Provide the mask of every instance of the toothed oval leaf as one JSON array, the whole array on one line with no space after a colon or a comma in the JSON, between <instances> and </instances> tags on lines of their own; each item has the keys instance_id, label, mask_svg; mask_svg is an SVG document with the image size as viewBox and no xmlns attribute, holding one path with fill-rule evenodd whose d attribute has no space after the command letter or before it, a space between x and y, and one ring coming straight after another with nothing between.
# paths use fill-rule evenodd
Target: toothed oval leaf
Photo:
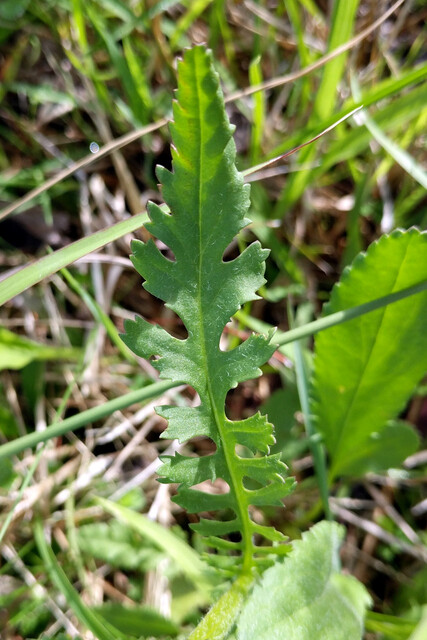
<instances>
[{"instance_id":1,"label":"toothed oval leaf","mask_svg":"<svg viewBox=\"0 0 427 640\"><path fill-rule=\"evenodd\" d=\"M330 454L333 475L367 472L367 456L372 454L372 434L381 434L381 449L378 453L378 461L384 468L388 467L387 459L396 461L395 439L387 429L387 423L403 409L416 385L425 373L427 366L427 293L423 292L320 333L316 336L312 402L312 413L317 417L318 427ZM414 229L405 232L396 231L372 244L366 253L359 254L334 288L325 313L331 313L356 306L405 288L427 279L427 234ZM371 460L371 469L376 467L376 460ZM409 451L406 447L402 451L403 455ZM410 441L416 446L416 438ZM387 447L392 449L388 456Z\"/></svg>"}]
</instances>

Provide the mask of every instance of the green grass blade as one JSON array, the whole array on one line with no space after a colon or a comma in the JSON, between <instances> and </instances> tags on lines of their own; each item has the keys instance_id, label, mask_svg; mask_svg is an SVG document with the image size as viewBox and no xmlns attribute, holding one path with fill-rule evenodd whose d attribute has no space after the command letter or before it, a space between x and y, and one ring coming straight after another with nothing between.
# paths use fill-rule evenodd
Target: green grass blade
<instances>
[{"instance_id":1,"label":"green grass blade","mask_svg":"<svg viewBox=\"0 0 427 640\"><path fill-rule=\"evenodd\" d=\"M361 100L357 103L353 100L347 101L341 110L323 120L312 121L273 150L270 155L275 158L304 141L315 136L353 109L362 106L368 107L394 95L405 88L423 81L427 76L427 65L420 66L403 74L400 78L387 79L373 88L362 92ZM358 127L354 129L349 129L336 140L330 143L327 152L323 155L321 165L310 172L305 172L289 180L273 211L273 217L282 217L284 212L299 198L305 185L305 175L309 176L311 181L317 180L322 176L333 166L343 161L352 159L369 148L369 144L372 138L371 134L365 127ZM427 99L427 87L425 82L396 98L393 103L388 103L377 112L373 118L375 122L383 131L396 130L417 116L425 106ZM303 163L307 162L306 153L299 153L298 162ZM291 187L295 183L295 188Z\"/></svg>"},{"instance_id":2,"label":"green grass blade","mask_svg":"<svg viewBox=\"0 0 427 640\"><path fill-rule=\"evenodd\" d=\"M315 98L311 123L325 120L332 114L338 94L338 87L341 80L348 53L343 53L327 63L324 68L321 82ZM328 51L334 50L350 39L359 0L334 0L331 30L328 46ZM283 208L296 201L304 191L310 179L311 170L305 170L290 175L283 193L280 198L277 207L281 209L281 215L283 215ZM316 155L316 147L309 147L299 153L299 162L303 165L312 163Z\"/></svg>"},{"instance_id":3,"label":"green grass blade","mask_svg":"<svg viewBox=\"0 0 427 640\"><path fill-rule=\"evenodd\" d=\"M340 111L330 115L326 120L322 121L311 122L305 127L299 129L293 134L287 137L286 141L274 148L268 155L274 157L280 155L289 149L295 147L303 141L311 138L317 135L324 129L341 119L347 113L363 105L366 108L393 96L407 88L422 82L427 78L427 64L423 64L407 71L397 78L393 77L382 81L367 90L361 89L361 100L356 102L353 98L345 102Z\"/></svg>"},{"instance_id":4,"label":"green grass blade","mask_svg":"<svg viewBox=\"0 0 427 640\"><path fill-rule=\"evenodd\" d=\"M264 93L261 92L256 94L253 99L254 103L253 110L251 134L250 153L251 163L257 162L261 155L261 147L265 124L265 98ZM249 69L249 77L251 85L256 85L262 81L261 62L261 57L257 56L250 64Z\"/></svg>"},{"instance_id":5,"label":"green grass blade","mask_svg":"<svg viewBox=\"0 0 427 640\"><path fill-rule=\"evenodd\" d=\"M311 414L309 403L309 378L300 341L295 341L294 345L295 363L295 369L298 392L304 419L305 428L313 458L313 462L318 486L326 519L332 520L332 513L329 506L329 495L328 478L325 453L320 436L316 431Z\"/></svg>"},{"instance_id":6,"label":"green grass blade","mask_svg":"<svg viewBox=\"0 0 427 640\"><path fill-rule=\"evenodd\" d=\"M214 0L192 0L186 4L188 4L188 8L187 10L178 21L175 29L171 37L170 42L171 49L175 49L178 45L181 38L187 31L193 23Z\"/></svg>"},{"instance_id":7,"label":"green grass blade","mask_svg":"<svg viewBox=\"0 0 427 640\"><path fill-rule=\"evenodd\" d=\"M427 97L427 83L424 83L419 86L397 98L375 114L372 120L384 131L395 130L405 125L415 117L417 116L421 109L425 108ZM315 169L312 174L316 177L322 175L335 164L353 158L367 149L372 138L370 133L365 127L359 127L347 131L345 135L332 143L322 159L322 165L319 169Z\"/></svg>"},{"instance_id":8,"label":"green grass blade","mask_svg":"<svg viewBox=\"0 0 427 640\"><path fill-rule=\"evenodd\" d=\"M98 12L107 9L110 13L118 18L124 22L128 24L134 25L137 19L136 15L129 6L119 0L96 0L96 4L98 5Z\"/></svg>"},{"instance_id":9,"label":"green grass blade","mask_svg":"<svg viewBox=\"0 0 427 640\"><path fill-rule=\"evenodd\" d=\"M116 503L110 501L102 498L96 498L96 502L100 504L109 514L125 523L128 526L149 540L166 554L194 584L207 593L210 584L207 580L206 575L206 567L195 550L169 530L143 515Z\"/></svg>"},{"instance_id":10,"label":"green grass blade","mask_svg":"<svg viewBox=\"0 0 427 640\"><path fill-rule=\"evenodd\" d=\"M300 1L296 0L284 0L284 4L293 30L296 36L300 65L303 68L308 66L314 61L314 54L306 44L303 26L303 19L304 12ZM301 95L298 107L301 113L305 111L311 99L311 86L312 78L306 76L299 81L301 85Z\"/></svg>"},{"instance_id":11,"label":"green grass blade","mask_svg":"<svg viewBox=\"0 0 427 640\"><path fill-rule=\"evenodd\" d=\"M137 91L142 107L144 113L148 115L151 111L153 104L153 99L145 70L146 69L141 68L141 62L137 54L134 49L131 38L128 37L123 39L123 51L135 90Z\"/></svg>"},{"instance_id":12,"label":"green grass blade","mask_svg":"<svg viewBox=\"0 0 427 640\"><path fill-rule=\"evenodd\" d=\"M86 9L91 22L100 37L104 43L105 47L108 52L118 78L121 83L134 117L140 125L146 124L148 115L145 102L141 100L141 97L129 67L121 49L115 41L107 25L100 12L89 4L87 4ZM128 44L126 47L127 53L130 54L131 50ZM142 86L146 85L145 81Z\"/></svg>"},{"instance_id":13,"label":"green grass blade","mask_svg":"<svg viewBox=\"0 0 427 640\"><path fill-rule=\"evenodd\" d=\"M178 385L178 383L164 382L152 383L146 387L133 391L100 405L81 412L62 421L49 426L44 431L40 431L29 433L13 441L0 445L0 459L18 454L28 448L34 447L40 443L46 441L77 429L97 420L104 418L112 414L117 410L121 410L132 405L158 396L170 389Z\"/></svg>"},{"instance_id":14,"label":"green grass blade","mask_svg":"<svg viewBox=\"0 0 427 640\"><path fill-rule=\"evenodd\" d=\"M333 112L334 107L338 94L338 88L341 81L348 53L344 53L336 57L325 65L320 86L315 99L313 119L318 119L323 120ZM334 0L330 36L328 44L328 51L334 50L350 39L352 32L357 10L359 4L359 0Z\"/></svg>"},{"instance_id":15,"label":"green grass blade","mask_svg":"<svg viewBox=\"0 0 427 640\"><path fill-rule=\"evenodd\" d=\"M354 202L352 209L349 211L346 224L346 244L343 255L341 259L341 270L353 261L353 259L363 250L360 226L360 220L362 213L362 208L368 197L368 189L370 182L370 175L361 175L355 187Z\"/></svg>"},{"instance_id":16,"label":"green grass blade","mask_svg":"<svg viewBox=\"0 0 427 640\"><path fill-rule=\"evenodd\" d=\"M372 611L368 611L366 616L365 623L365 627L366 631L371 633L380 634L388 640L414 640L410 634L416 629L416 622L404 618ZM419 638L416 640L423 640L423 638Z\"/></svg>"},{"instance_id":17,"label":"green grass blade","mask_svg":"<svg viewBox=\"0 0 427 640\"><path fill-rule=\"evenodd\" d=\"M384 131L397 129L413 119L425 106L427 99L427 84L425 83L409 92L404 94L375 114L373 121ZM357 127L349 130L336 141L332 142L328 150L322 158L321 166L312 170L310 179L314 180L325 174L332 166L344 161L352 159L367 149L372 139L371 133L364 127ZM283 215L283 207L291 205L294 200L289 198L298 195L296 191L290 195L286 188L275 209L275 215Z\"/></svg>"},{"instance_id":18,"label":"green grass blade","mask_svg":"<svg viewBox=\"0 0 427 640\"><path fill-rule=\"evenodd\" d=\"M73 277L71 273L64 267L60 272L73 290L80 296L95 319L98 323L103 325L111 341L117 348L119 352L124 358L130 362L135 363L136 360L131 351L123 344L116 327L110 318L103 310L97 302L80 284L77 279Z\"/></svg>"},{"instance_id":19,"label":"green grass blade","mask_svg":"<svg viewBox=\"0 0 427 640\"><path fill-rule=\"evenodd\" d=\"M425 189L427 189L427 173L415 159L384 133L380 127L375 122L366 112L362 112L360 116L366 127L372 136L395 161L415 180Z\"/></svg>"},{"instance_id":20,"label":"green grass blade","mask_svg":"<svg viewBox=\"0 0 427 640\"><path fill-rule=\"evenodd\" d=\"M67 604L73 611L76 616L83 625L93 633L97 640L123 640L122 635L103 623L94 612L87 607L68 579L65 573L59 564L52 550L46 542L41 522L37 520L34 530L34 535L39 552L52 581L65 598Z\"/></svg>"},{"instance_id":21,"label":"green grass blade","mask_svg":"<svg viewBox=\"0 0 427 640\"><path fill-rule=\"evenodd\" d=\"M25 290L80 258L131 232L144 225L148 218L145 213L141 213L101 231L95 233L88 237L79 240L42 258L18 271L0 282L0 306Z\"/></svg>"}]
</instances>

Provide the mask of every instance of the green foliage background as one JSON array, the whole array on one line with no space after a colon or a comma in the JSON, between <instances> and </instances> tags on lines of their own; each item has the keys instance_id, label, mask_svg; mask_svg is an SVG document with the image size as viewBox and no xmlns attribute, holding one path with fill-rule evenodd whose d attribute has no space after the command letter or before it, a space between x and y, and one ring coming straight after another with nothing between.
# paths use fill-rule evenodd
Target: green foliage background
<instances>
[{"instance_id":1,"label":"green foliage background","mask_svg":"<svg viewBox=\"0 0 427 640\"><path fill-rule=\"evenodd\" d=\"M1 311L0 356L1 508L0 629L5 638L83 637L89 628L99 638L145 637L220 637L251 638L251 623L270 624L261 614L274 610L281 630L299 618L280 603L287 590L280 588L273 608L268 585L283 581L282 572L309 575L304 562L331 559L327 590L347 596L357 638L367 596L339 575L338 550L343 530L318 520L326 513L347 525L341 552L343 569L365 583L374 603L365 620L366 638L418 640L424 632L425 496L425 292L325 330L352 307L425 281L426 172L423 139L427 117L424 2L380 5L370 0L255 2L216 0L154 2L9 0L0 3L0 291ZM251 532L291 539L294 553L268 570L250 597L250 579L238 579L231 590L206 570L203 547L197 528L209 541L223 578L239 572L238 556L264 558L262 535L252 544ZM178 59L187 47L202 42L209 45L227 105L224 113L219 93L209 108L206 97L217 90L205 68L200 110L209 109L200 126L184 110L195 102L198 84L194 63L172 109ZM317 135L362 103L365 109L283 163L256 167ZM177 498L187 512L170 502L176 488L156 482L157 454L167 455L163 472L182 485ZM124 324L139 355L163 357L143 364L119 340ZM174 173L170 173L170 136L165 125L174 108L175 128ZM136 234L133 263L147 281L145 292L127 260L131 235ZM290 489L283 462L299 485L279 508L279 497ZM251 200L233 164L235 156L245 181L251 181ZM216 311L211 287L220 292L221 312ZM196 631L200 615L216 601L211 613ZM259 353L246 367L237 355ZM213 493L193 495L196 481ZM198 349L211 328L204 359ZM164 190L159 193L155 166L167 166L158 174ZM236 154L227 117L235 124ZM277 443L270 429L274 407ZM242 541L234 531L247 523ZM92 141L101 148L97 154L88 152ZM170 426L152 411L155 403ZM276 554L290 548L273 542ZM252 330L269 338L248 338ZM156 367L168 380L158 381Z\"/></svg>"}]
</instances>

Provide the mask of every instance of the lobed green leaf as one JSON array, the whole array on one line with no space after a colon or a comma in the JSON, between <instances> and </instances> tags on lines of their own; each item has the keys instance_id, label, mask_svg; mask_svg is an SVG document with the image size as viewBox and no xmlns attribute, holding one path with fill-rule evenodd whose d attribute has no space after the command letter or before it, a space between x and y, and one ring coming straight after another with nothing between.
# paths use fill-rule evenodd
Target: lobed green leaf
<instances>
[{"instance_id":1,"label":"lobed green leaf","mask_svg":"<svg viewBox=\"0 0 427 640\"><path fill-rule=\"evenodd\" d=\"M244 570L250 571L256 551L253 539L256 533L275 541L277 535L269 528L259 528L249 516L250 504L277 504L292 489L293 481L285 481L286 467L277 456L268 456L269 446L273 443L272 426L259 413L248 420L233 422L226 417L224 407L227 393L240 382L260 375L260 368L275 351L270 336L253 335L229 352L220 350L220 338L228 321L244 303L257 298L256 291L264 282L264 263L268 253L256 241L236 258L227 262L223 259L224 253L238 232L248 224L249 190L235 166L235 147L217 75L213 70L211 56L202 46L187 51L178 66L179 85L173 109L174 121L171 125L173 171L157 168L163 196L170 213L152 203L147 207L151 222L145 227L173 252L173 257L163 255L153 239L145 243L134 240L132 262L144 279L144 288L164 302L183 320L188 336L178 340L162 328L139 318L125 323L124 342L139 356L151 358L161 377L190 384L200 396L200 407L161 407L158 412L170 422L165 437L176 437L182 442L198 436L207 436L216 444L215 454L195 459L177 453L174 457L165 457L159 472L163 481L181 484L174 501L192 512L228 509L235 514L230 520L203 520L193 527L220 547L217 537L236 532L241 533ZM228 492L220 496L207 495L192 486L222 478L229 486ZM245 459L237 454L239 444L253 451L254 457ZM256 481L262 486L255 491L245 488L245 477Z\"/></svg>"}]
</instances>

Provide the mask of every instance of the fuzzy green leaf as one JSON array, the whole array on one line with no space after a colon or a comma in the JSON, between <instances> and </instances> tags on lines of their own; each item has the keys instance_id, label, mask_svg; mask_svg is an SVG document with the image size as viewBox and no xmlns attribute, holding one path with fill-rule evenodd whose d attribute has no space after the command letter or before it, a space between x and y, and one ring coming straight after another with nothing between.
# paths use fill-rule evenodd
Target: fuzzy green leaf
<instances>
[{"instance_id":1,"label":"fuzzy green leaf","mask_svg":"<svg viewBox=\"0 0 427 640\"><path fill-rule=\"evenodd\" d=\"M174 121L171 125L173 171L157 168L163 196L171 214L151 202L148 209L151 222L146 226L152 235L170 248L175 259L168 259L158 249L154 240L144 243L134 240L132 262L145 281L144 288L160 299L182 319L188 334L187 339L177 339L163 329L140 318L125 323L124 342L140 356L151 358L161 377L190 384L200 396L200 407L161 407L158 412L170 422L165 436L185 441L197 436L207 436L216 444L216 453L202 458L191 458L180 455L165 458L159 471L163 481L182 484L175 501L191 511L231 509L235 517L225 522L206 520L195 526L206 536L214 537L240 531L242 538L243 568L249 571L256 551L252 537L260 531L250 517L248 509L251 504L277 504L290 490L293 483L284 479L286 467L278 458L268 455L269 446L274 442L271 425L259 414L247 420L234 422L227 419L224 409L227 392L240 382L260 375L260 367L271 357L275 348L269 337L253 335L231 351L222 351L219 346L221 336L228 321L244 303L257 298L256 291L264 282L264 263L268 253L256 241L234 260L225 262L222 255L238 232L248 224L249 190L235 166L235 147L217 75L213 69L211 55L201 46L187 51L178 66L179 86L173 108ZM190 488L204 481L221 478L228 483L229 491L223 496L208 496ZM243 482L247 476L263 485L257 492L246 489ZM256 457L243 459L236 452L236 445L245 445ZM267 528L261 532L270 540L276 537Z\"/></svg>"},{"instance_id":2,"label":"fuzzy green leaf","mask_svg":"<svg viewBox=\"0 0 427 640\"><path fill-rule=\"evenodd\" d=\"M395 447L397 431L385 433L388 421L392 419L403 409L415 387L427 370L427 291L416 295L322 332L316 336L312 403L311 408L331 458L331 476L366 471L365 456L369 456L374 467L387 465L387 446ZM367 252L358 255L350 268L345 270L339 284L334 287L330 301L326 307L326 314L349 308L427 280L427 234L412 229L406 232L397 231L388 236L384 236L370 246ZM377 450L379 462L371 458L376 453L372 435L382 438L383 448ZM394 463L396 455L390 450L390 458Z\"/></svg>"},{"instance_id":3,"label":"fuzzy green leaf","mask_svg":"<svg viewBox=\"0 0 427 640\"><path fill-rule=\"evenodd\" d=\"M309 532L303 534L303 539L294 543L292 552L281 564L277 564L266 571L248 599L237 624L237 640L280 640L287 638L294 640L311 640L315 638L326 638L330 640L358 640L362 637L364 611L370 602L370 598L364 587L351 576L344 576L339 573L339 549L344 533L344 528L337 524L324 521L313 526Z\"/></svg>"}]
</instances>

